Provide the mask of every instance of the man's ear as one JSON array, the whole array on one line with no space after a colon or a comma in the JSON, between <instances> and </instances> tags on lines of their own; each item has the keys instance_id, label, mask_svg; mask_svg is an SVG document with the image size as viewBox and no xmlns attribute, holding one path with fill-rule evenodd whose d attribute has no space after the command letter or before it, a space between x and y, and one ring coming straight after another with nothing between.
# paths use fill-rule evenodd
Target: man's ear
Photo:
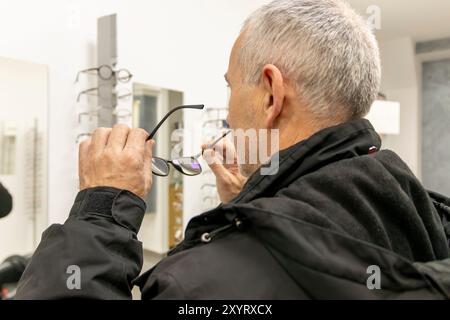
<instances>
[{"instance_id":1,"label":"man's ear","mask_svg":"<svg viewBox=\"0 0 450 320\"><path fill-rule=\"evenodd\" d=\"M283 107L286 93L285 89L285 85L282 73L277 67L271 64L269 64L264 66L262 73L263 86L267 93L268 97L265 104L266 124L267 129L274 128L276 121L280 115Z\"/></svg>"}]
</instances>

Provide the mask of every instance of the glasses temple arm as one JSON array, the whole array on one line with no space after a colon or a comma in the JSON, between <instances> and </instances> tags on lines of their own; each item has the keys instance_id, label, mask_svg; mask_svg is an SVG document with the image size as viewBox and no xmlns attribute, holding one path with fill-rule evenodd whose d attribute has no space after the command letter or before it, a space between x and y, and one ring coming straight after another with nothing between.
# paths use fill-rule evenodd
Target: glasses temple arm
<instances>
[{"instance_id":1,"label":"glasses temple arm","mask_svg":"<svg viewBox=\"0 0 450 320\"><path fill-rule=\"evenodd\" d=\"M87 73L93 71L97 71L97 73L99 69L98 67L96 68L91 68L79 71L77 74L75 82L78 82L80 74L83 73Z\"/></svg>"},{"instance_id":2,"label":"glasses temple arm","mask_svg":"<svg viewBox=\"0 0 450 320\"><path fill-rule=\"evenodd\" d=\"M174 108L166 114L163 118L152 131L147 139L147 141L153 138L156 133L161 126L167 119L170 115L177 111L181 109L203 109L204 107L204 105L184 105L186 106L181 106Z\"/></svg>"},{"instance_id":3,"label":"glasses temple arm","mask_svg":"<svg viewBox=\"0 0 450 320\"><path fill-rule=\"evenodd\" d=\"M95 87L97 88L93 88L87 89L85 90L80 92L77 97L77 102L79 102L82 95L84 94L88 94L90 92L98 90L100 88Z\"/></svg>"},{"instance_id":4,"label":"glasses temple arm","mask_svg":"<svg viewBox=\"0 0 450 320\"><path fill-rule=\"evenodd\" d=\"M223 134L215 140L208 145L207 146L207 147L201 151L201 152L197 154L192 157L193 159L197 159L201 156L202 156L205 150L206 149L211 149L215 147L219 142L229 134L233 131L231 130L229 130Z\"/></svg>"}]
</instances>

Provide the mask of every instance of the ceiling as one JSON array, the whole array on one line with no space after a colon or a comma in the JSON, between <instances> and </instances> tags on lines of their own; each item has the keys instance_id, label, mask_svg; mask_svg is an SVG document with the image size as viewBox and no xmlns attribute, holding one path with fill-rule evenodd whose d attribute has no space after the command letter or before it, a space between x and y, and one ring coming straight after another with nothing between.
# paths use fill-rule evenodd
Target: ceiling
<instances>
[{"instance_id":1,"label":"ceiling","mask_svg":"<svg viewBox=\"0 0 450 320\"><path fill-rule=\"evenodd\" d=\"M354 8L364 16L368 17L367 8L372 5L376 5L380 7L381 11L381 30L377 30L377 37L381 40L390 40L401 37L409 36L418 41L425 41L450 37L450 0L347 0Z\"/></svg>"}]
</instances>

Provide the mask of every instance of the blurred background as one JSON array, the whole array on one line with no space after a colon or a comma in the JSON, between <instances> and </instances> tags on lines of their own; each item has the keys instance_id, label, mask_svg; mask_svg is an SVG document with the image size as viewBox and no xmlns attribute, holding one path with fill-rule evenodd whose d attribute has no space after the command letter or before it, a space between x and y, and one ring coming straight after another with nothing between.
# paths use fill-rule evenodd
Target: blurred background
<instances>
[{"instance_id":1,"label":"blurred background","mask_svg":"<svg viewBox=\"0 0 450 320\"><path fill-rule=\"evenodd\" d=\"M14 205L11 213L0 220L0 261L14 254L27 254L33 251L40 239L42 231L50 224L65 222L78 189L77 167L78 145L96 126L109 126L119 122L151 130L167 110L182 104L205 104L206 111L187 110L176 115L156 136L158 155L169 158L174 150L179 154L190 155L198 153L201 144L215 137L225 130L228 92L223 76L227 69L231 48L246 17L267 0L52 0L0 0L0 164L0 182L12 196ZM383 75L380 96L369 117L382 137L384 148L395 150L428 188L450 196L450 0L350 0L349 3L371 24L379 41L383 68ZM139 235L146 251L146 266L152 265L182 239L184 229L190 218L218 204L213 175L206 169L201 176L185 177L173 171L168 178L155 178L155 188L147 199L148 211Z\"/></svg>"}]
</instances>

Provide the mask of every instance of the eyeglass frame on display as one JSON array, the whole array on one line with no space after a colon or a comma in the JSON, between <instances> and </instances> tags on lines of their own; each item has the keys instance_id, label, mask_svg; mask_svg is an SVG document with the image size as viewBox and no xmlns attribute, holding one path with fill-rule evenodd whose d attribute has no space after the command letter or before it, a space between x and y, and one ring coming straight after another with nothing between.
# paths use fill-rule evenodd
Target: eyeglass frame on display
<instances>
[{"instance_id":1,"label":"eyeglass frame on display","mask_svg":"<svg viewBox=\"0 0 450 320\"><path fill-rule=\"evenodd\" d=\"M88 95L95 96L99 96L99 94L89 94L89 92L96 91L97 91L101 88L99 87L95 87L93 88L86 89L78 93L76 102L79 103L82 95L84 94L85 95L90 96ZM118 100L128 98L132 96L133 95L131 91L127 89L123 90L127 92L127 93L122 95L118 95L117 98ZM119 90L113 89L113 94L115 94L119 93Z\"/></svg>"},{"instance_id":2,"label":"eyeglass frame on display","mask_svg":"<svg viewBox=\"0 0 450 320\"><path fill-rule=\"evenodd\" d=\"M133 77L133 74L128 70L123 68L118 70L114 70L111 66L107 65L101 65L101 66L93 68L89 68L78 72L76 77L75 82L79 81L80 74L84 73L89 74L93 71L96 71L97 76L101 79L106 81L111 79L115 76L117 80L122 83L126 83L130 81ZM101 76L101 70L102 68L106 68L110 70L110 76L106 77ZM127 77L122 77L118 76L121 72L125 72L128 74Z\"/></svg>"}]
</instances>

